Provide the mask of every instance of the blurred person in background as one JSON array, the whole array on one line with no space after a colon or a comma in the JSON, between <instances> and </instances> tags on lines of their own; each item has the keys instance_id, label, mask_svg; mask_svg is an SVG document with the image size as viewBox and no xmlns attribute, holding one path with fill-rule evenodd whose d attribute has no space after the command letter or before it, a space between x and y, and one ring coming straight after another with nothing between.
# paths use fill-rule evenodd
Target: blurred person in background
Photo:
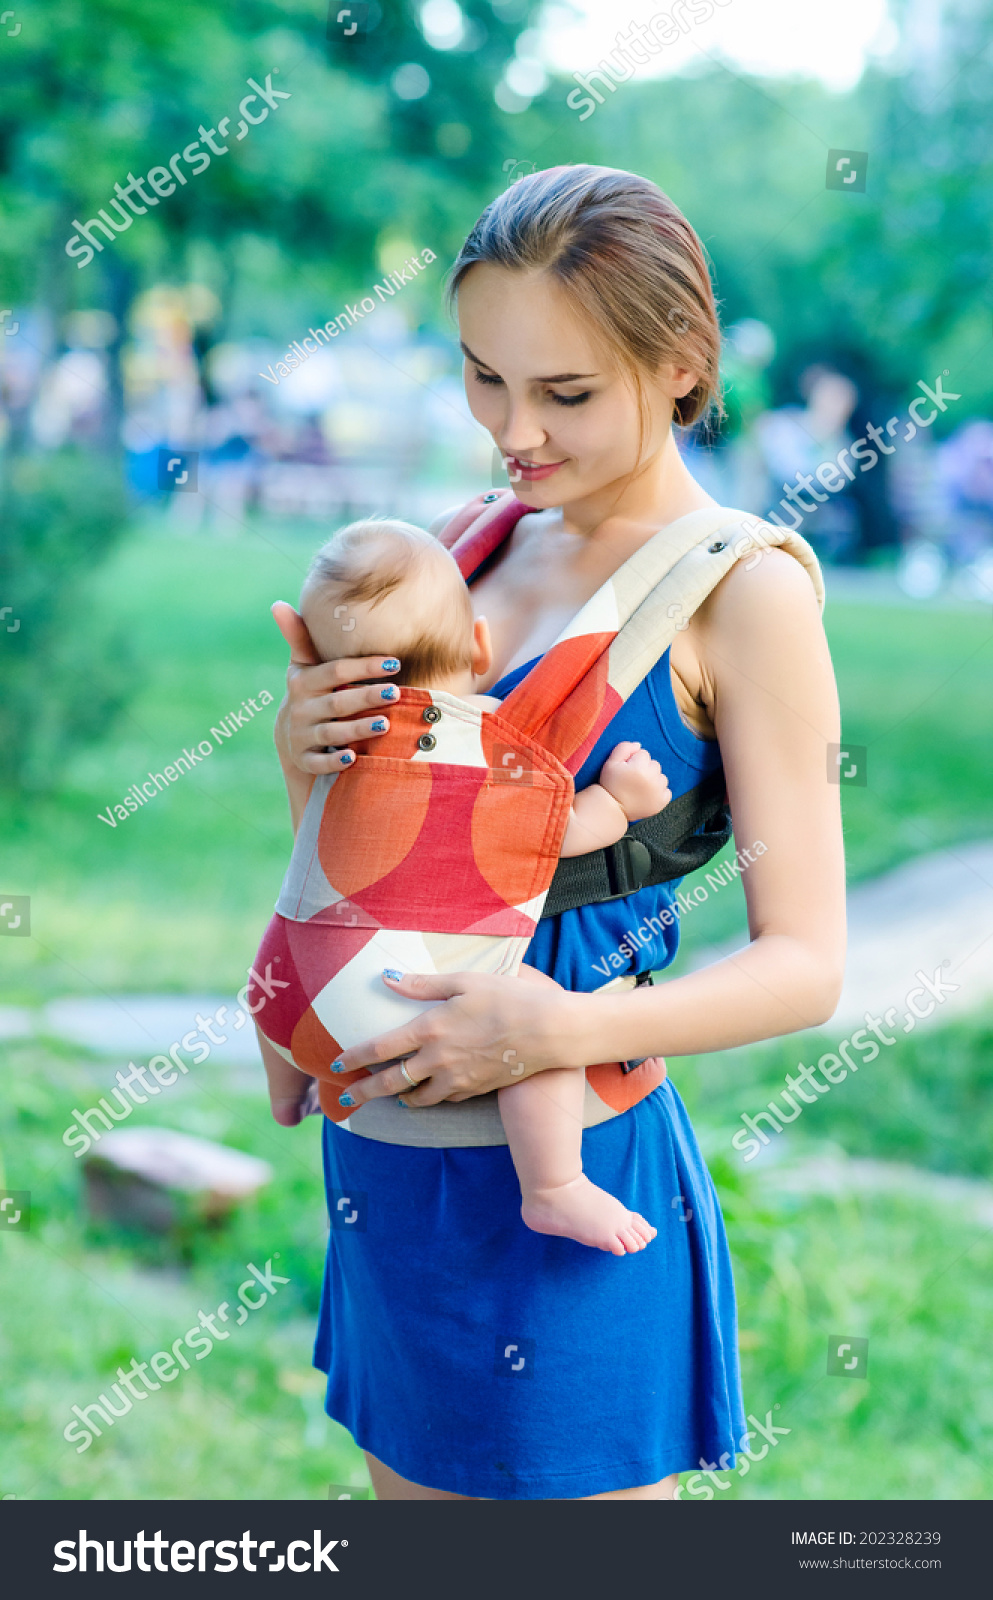
<instances>
[{"instance_id":1,"label":"blurred person in background","mask_svg":"<svg viewBox=\"0 0 993 1600\"><path fill-rule=\"evenodd\" d=\"M755 421L755 437L771 481L769 500L786 491L787 503L768 513L769 520L786 527L797 526L812 543L822 560L837 561L849 560L859 545L858 513L849 482L829 496L819 484L806 499L797 482L800 474L816 479L817 468L823 463L834 461L839 452L855 440L849 424L859 400L859 392L852 380L830 365L816 364L804 368L797 385L805 406L790 405L758 415Z\"/></svg>"},{"instance_id":2,"label":"blurred person in background","mask_svg":"<svg viewBox=\"0 0 993 1600\"><path fill-rule=\"evenodd\" d=\"M928 434L905 452L897 483L903 547L896 578L904 592L917 599L930 599L951 579L955 587L973 599L993 600L993 420L972 418L941 443L931 443Z\"/></svg>"}]
</instances>

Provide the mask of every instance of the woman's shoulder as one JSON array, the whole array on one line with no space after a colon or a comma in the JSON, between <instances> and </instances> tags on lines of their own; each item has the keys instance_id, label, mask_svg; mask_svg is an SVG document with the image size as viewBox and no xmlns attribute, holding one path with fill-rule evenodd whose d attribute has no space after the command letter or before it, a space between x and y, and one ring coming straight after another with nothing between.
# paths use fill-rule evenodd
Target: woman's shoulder
<instances>
[{"instance_id":1,"label":"woman's shoulder","mask_svg":"<svg viewBox=\"0 0 993 1600\"><path fill-rule=\"evenodd\" d=\"M811 551L809 565L795 540L787 548L758 544L741 553L696 610L687 628L676 635L671 648L671 666L681 714L687 714L679 692L693 708L702 707L710 723L714 720L718 684L746 675L753 686L773 690L785 675L804 676L811 662L826 652L821 616L822 589L819 569Z\"/></svg>"},{"instance_id":2,"label":"woman's shoulder","mask_svg":"<svg viewBox=\"0 0 993 1600\"><path fill-rule=\"evenodd\" d=\"M740 556L718 582L699 608L700 621L732 623L739 620L760 627L782 613L802 615L817 621L821 607L821 591L811 572L795 554L784 548L770 546L756 550L750 557Z\"/></svg>"}]
</instances>

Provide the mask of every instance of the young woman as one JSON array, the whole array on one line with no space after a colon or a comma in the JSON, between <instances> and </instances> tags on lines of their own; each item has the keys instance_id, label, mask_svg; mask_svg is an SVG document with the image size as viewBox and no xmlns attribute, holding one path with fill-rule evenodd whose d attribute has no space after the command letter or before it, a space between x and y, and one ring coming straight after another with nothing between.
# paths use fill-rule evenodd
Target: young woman
<instances>
[{"instance_id":1,"label":"young woman","mask_svg":"<svg viewBox=\"0 0 993 1600\"><path fill-rule=\"evenodd\" d=\"M714 1191L677 1092L668 1079L634 1106L584 1134L584 1170L660 1229L649 1248L622 1260L525 1230L507 1146L382 1142L324 1121L328 1197L366 1195L366 1232L332 1231L315 1361L329 1373L328 1408L365 1449L378 1498L671 1499L678 1473L735 1453L744 1433L732 1284L725 1233ZM637 740L660 762L676 797L723 764L739 845L765 844L744 877L751 943L737 954L676 981L634 988L634 974L664 968L676 953L672 927L628 959L628 981L604 986L602 962L642 918L674 903L674 883L542 921L526 958L550 983L477 975L401 978L396 992L432 1004L410 1024L344 1052L342 1070L407 1058L351 1085L346 1105L399 1094L410 1108L466 1101L533 1072L652 1056L699 1055L825 1022L838 1002L844 956L844 880L838 785L828 782L827 747L840 736L836 691L812 582L792 556L770 549L732 568L607 729L576 778L589 783L618 739ZM717 398L720 335L704 251L689 223L653 183L614 169L562 166L516 182L485 210L452 269L470 408L506 457L516 496L531 508L473 581L473 599L492 627L496 665L480 689L504 697L593 594L657 529L714 503L692 479L677 451L671 424L692 424ZM275 610L293 653L276 735L296 826L315 775L347 767L350 743L376 736L388 716L390 662L377 657L317 665L299 617L283 605Z\"/></svg>"}]
</instances>

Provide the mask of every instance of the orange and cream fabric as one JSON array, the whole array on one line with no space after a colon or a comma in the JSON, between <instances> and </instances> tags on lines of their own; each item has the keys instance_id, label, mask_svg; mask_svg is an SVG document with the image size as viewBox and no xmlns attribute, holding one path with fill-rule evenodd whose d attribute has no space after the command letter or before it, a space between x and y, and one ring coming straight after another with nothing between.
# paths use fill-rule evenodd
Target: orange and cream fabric
<instances>
[{"instance_id":1,"label":"orange and cream fabric","mask_svg":"<svg viewBox=\"0 0 993 1600\"><path fill-rule=\"evenodd\" d=\"M516 975L556 869L574 792L572 776L623 703L734 561L776 544L803 563L824 603L817 558L798 534L713 506L689 514L659 531L602 586L497 711L485 711L443 691L405 687L390 713L390 729L345 772L317 778L299 829L286 878L255 962L249 997L262 1033L285 1058L317 1079L324 1114L359 1134L396 1143L438 1145L505 1143L495 1094L413 1112L384 1097L347 1114L337 1096L359 1073L332 1075L329 1067L342 1050L406 1022L425 1007L390 992L380 979L384 967L419 973L471 971ZM442 535L467 579L508 536L527 508L507 492L480 496L454 518ZM646 1064L627 1073L617 1061L587 1068L585 1127L627 1110L655 1088L665 1072Z\"/></svg>"}]
</instances>

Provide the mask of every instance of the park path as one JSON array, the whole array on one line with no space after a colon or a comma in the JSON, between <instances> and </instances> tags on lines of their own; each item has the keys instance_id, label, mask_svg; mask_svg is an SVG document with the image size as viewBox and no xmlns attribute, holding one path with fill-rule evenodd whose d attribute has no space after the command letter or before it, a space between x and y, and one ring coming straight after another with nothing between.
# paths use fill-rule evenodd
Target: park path
<instances>
[{"instance_id":1,"label":"park path","mask_svg":"<svg viewBox=\"0 0 993 1600\"><path fill-rule=\"evenodd\" d=\"M881 1017L892 1007L903 1020L907 1014L907 995L919 986L918 971L933 980L938 973L947 991L941 1003L941 1018L981 1009L993 994L993 841L979 841L917 857L878 878L851 888L848 894L849 938L845 980L841 1000L830 1022L817 1031L844 1035L863 1021L866 1009ZM695 963L703 967L740 946L737 940L732 946L708 948ZM914 997L919 1010L928 1006L927 994Z\"/></svg>"}]
</instances>

